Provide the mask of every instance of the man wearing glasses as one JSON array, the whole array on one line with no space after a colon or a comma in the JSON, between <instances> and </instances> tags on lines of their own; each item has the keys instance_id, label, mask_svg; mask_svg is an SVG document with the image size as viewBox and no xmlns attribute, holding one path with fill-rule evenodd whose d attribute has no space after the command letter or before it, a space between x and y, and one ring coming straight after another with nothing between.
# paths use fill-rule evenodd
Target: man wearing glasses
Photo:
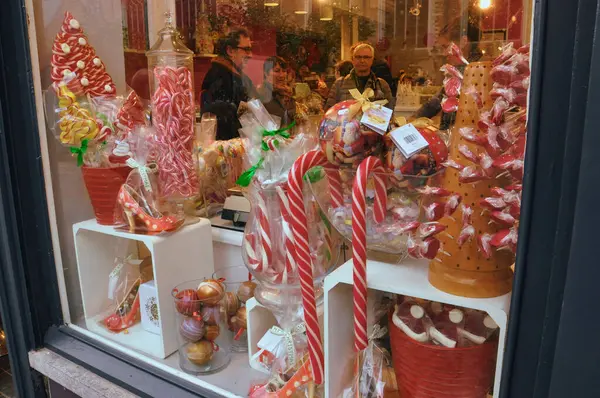
<instances>
[{"instance_id":1,"label":"man wearing glasses","mask_svg":"<svg viewBox=\"0 0 600 398\"><path fill-rule=\"evenodd\" d=\"M240 102L245 102L249 99L256 96L255 88L251 80L243 71L252 54L251 40L248 31L244 29L239 29L231 32L225 37L218 40L217 47L217 56L212 62L211 67L203 80L200 105L202 113L211 113L217 116L217 140L226 140L239 137L238 129L240 128L237 112Z\"/></svg>"},{"instance_id":2,"label":"man wearing glasses","mask_svg":"<svg viewBox=\"0 0 600 398\"><path fill-rule=\"evenodd\" d=\"M391 90L388 84L385 80L378 78L372 73L371 68L374 58L374 49L369 43L357 43L351 48L351 52L353 68L347 76L338 78L330 90L324 109L328 109L337 103L343 101L353 99L349 91L351 89L357 89L362 93L367 88L372 88L375 94L370 100L372 101L385 99L389 102L384 106L394 110L395 99L392 95Z\"/></svg>"}]
</instances>

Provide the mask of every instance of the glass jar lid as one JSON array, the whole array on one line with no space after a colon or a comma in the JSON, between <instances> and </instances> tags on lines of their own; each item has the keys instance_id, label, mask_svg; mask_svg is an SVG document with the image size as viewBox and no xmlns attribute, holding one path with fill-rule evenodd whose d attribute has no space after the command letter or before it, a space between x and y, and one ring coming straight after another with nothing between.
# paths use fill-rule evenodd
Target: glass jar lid
<instances>
[{"instance_id":1,"label":"glass jar lid","mask_svg":"<svg viewBox=\"0 0 600 398\"><path fill-rule=\"evenodd\" d=\"M165 27L158 32L158 39L146 54L149 56L168 53L180 53L187 56L193 55L193 51L186 46L181 39L180 33L173 24L172 13L167 11L165 14Z\"/></svg>"}]
</instances>

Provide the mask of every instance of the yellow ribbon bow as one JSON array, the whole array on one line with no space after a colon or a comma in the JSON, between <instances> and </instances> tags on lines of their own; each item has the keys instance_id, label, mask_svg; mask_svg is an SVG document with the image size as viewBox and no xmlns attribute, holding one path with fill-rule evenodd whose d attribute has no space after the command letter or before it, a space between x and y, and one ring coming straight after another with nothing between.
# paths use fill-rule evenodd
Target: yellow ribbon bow
<instances>
[{"instance_id":1,"label":"yellow ribbon bow","mask_svg":"<svg viewBox=\"0 0 600 398\"><path fill-rule=\"evenodd\" d=\"M353 117L357 114L360 109L363 113L372 108L380 107L388 103L387 99L374 101L370 101L369 98L374 96L374 92L372 88L366 88L362 94L360 92L358 89L350 89L349 91L350 95L358 102L356 104L351 106L349 110L350 116Z\"/></svg>"},{"instance_id":2,"label":"yellow ribbon bow","mask_svg":"<svg viewBox=\"0 0 600 398\"><path fill-rule=\"evenodd\" d=\"M427 128L433 131L438 130L434 127L434 123L430 118L421 117L409 122L416 128ZM401 116L394 117L394 122L399 128L409 123L405 117Z\"/></svg>"}]
</instances>

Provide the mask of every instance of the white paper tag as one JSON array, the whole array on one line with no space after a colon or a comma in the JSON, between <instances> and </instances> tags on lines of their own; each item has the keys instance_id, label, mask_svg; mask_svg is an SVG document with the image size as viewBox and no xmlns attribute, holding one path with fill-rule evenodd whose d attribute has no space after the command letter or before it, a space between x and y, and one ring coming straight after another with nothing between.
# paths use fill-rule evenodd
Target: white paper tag
<instances>
[{"instance_id":1,"label":"white paper tag","mask_svg":"<svg viewBox=\"0 0 600 398\"><path fill-rule=\"evenodd\" d=\"M113 269L109 275L108 288L108 299L113 300L115 291L116 290L119 279L119 275L124 265L121 261L114 269Z\"/></svg>"},{"instance_id":2,"label":"white paper tag","mask_svg":"<svg viewBox=\"0 0 600 398\"><path fill-rule=\"evenodd\" d=\"M407 159L420 150L428 146L428 142L423 137L419 131L411 124L408 124L401 127L397 128L390 132L390 136L395 144Z\"/></svg>"},{"instance_id":3,"label":"white paper tag","mask_svg":"<svg viewBox=\"0 0 600 398\"><path fill-rule=\"evenodd\" d=\"M378 106L373 106L364 113L361 119L361 123L366 126L372 129L383 136L387 131L393 112L394 111L386 107Z\"/></svg>"},{"instance_id":4,"label":"white paper tag","mask_svg":"<svg viewBox=\"0 0 600 398\"><path fill-rule=\"evenodd\" d=\"M265 334L260 340L257 345L258 347L274 354L275 354L281 344L284 337L283 335L278 335L274 334L270 329Z\"/></svg>"}]
</instances>

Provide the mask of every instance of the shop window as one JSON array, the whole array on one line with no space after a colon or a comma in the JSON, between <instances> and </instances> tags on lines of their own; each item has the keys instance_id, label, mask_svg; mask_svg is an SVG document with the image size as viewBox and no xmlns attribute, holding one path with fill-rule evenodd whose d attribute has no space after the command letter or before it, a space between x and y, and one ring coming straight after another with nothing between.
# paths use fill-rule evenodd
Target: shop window
<instances>
[{"instance_id":1,"label":"shop window","mask_svg":"<svg viewBox=\"0 0 600 398\"><path fill-rule=\"evenodd\" d=\"M360 251L348 249L361 221L352 214L361 194L366 205L365 249L386 253L384 257L369 257L368 269L377 268L362 295L387 306L383 318L390 329L387 362L377 364L387 376L386 386L411 394L420 383L408 368L428 369L419 355L460 374L473 370L472 379L454 384L453 396L483 397L498 393L518 232L526 129L532 0L139 0L34 0L38 65L33 66L41 81L40 105L45 109L45 168L56 255L66 325L145 362L218 393L244 396L268 381L271 389L309 388L320 383L330 396L341 396L352 384L352 362L331 365L342 358L352 358L354 336L353 301L352 257L361 257ZM312 261L317 294L328 304L307 312L308 343L301 318L267 314L288 297L298 307L302 261ZM299 334L298 363L287 363L297 352L270 352L258 342L268 329L272 337L293 345ZM318 167L293 182L287 180L294 160L305 153L314 154ZM303 191L307 201L309 243L301 248L298 221ZM368 182L357 169L365 157L374 170ZM318 324L328 351L318 353ZM284 370L272 364L287 354ZM434 378L424 377L434 393L438 393Z\"/></svg>"}]
</instances>

